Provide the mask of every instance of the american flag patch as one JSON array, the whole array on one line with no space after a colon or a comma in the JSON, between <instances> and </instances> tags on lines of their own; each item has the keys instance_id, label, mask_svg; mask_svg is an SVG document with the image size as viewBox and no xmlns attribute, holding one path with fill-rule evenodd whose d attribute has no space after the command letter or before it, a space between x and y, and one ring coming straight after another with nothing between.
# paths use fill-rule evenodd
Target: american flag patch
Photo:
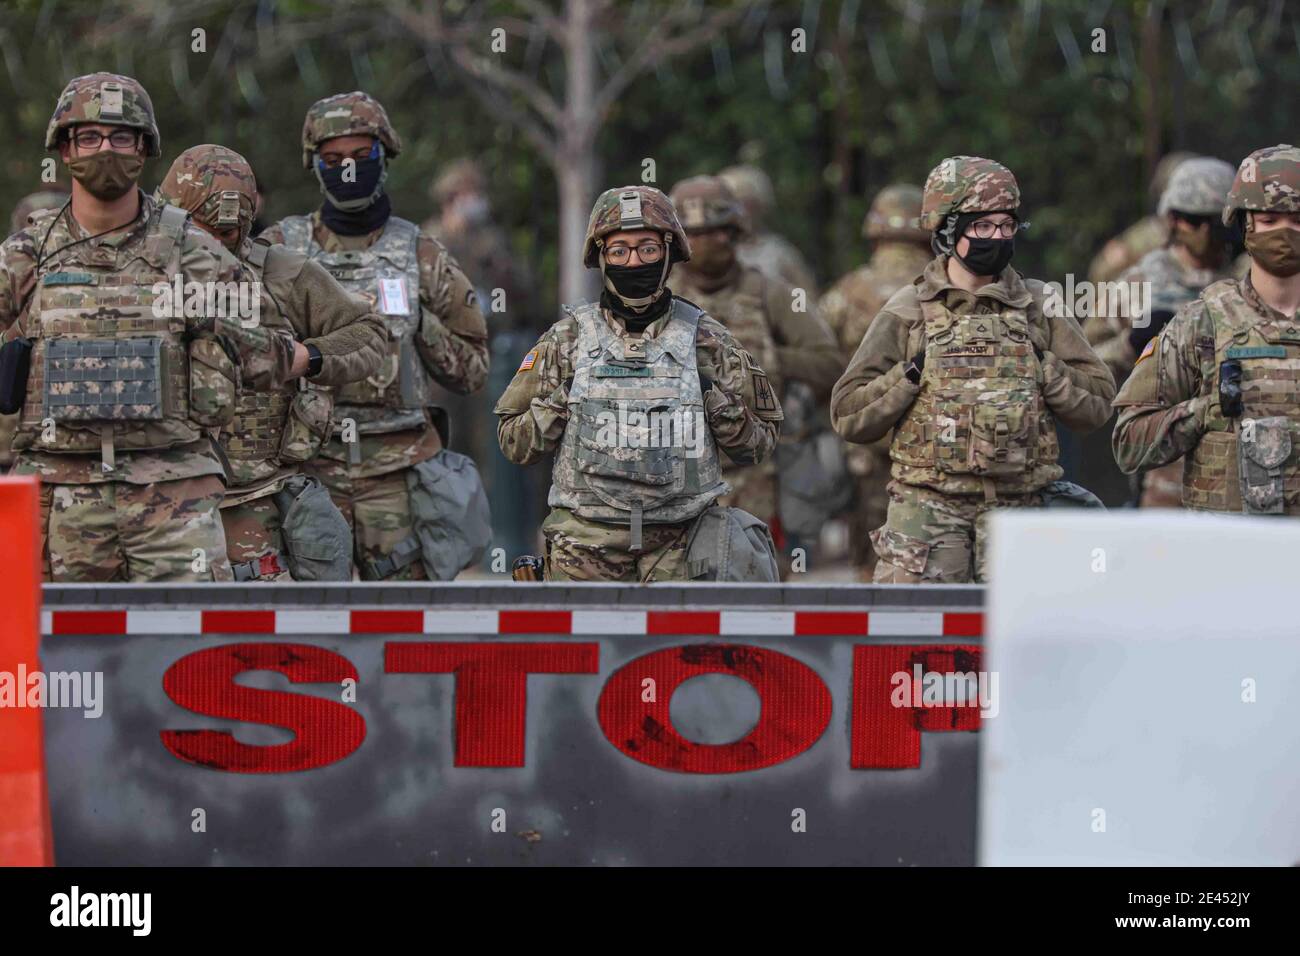
<instances>
[{"instance_id":1,"label":"american flag patch","mask_svg":"<svg viewBox=\"0 0 1300 956\"><path fill-rule=\"evenodd\" d=\"M535 349L527 353L520 365L518 372L527 371L532 369L536 361L537 355L537 350Z\"/></svg>"},{"instance_id":2,"label":"american flag patch","mask_svg":"<svg viewBox=\"0 0 1300 956\"><path fill-rule=\"evenodd\" d=\"M1149 357L1153 354L1159 340L1158 337L1150 339L1136 361L1140 362Z\"/></svg>"}]
</instances>

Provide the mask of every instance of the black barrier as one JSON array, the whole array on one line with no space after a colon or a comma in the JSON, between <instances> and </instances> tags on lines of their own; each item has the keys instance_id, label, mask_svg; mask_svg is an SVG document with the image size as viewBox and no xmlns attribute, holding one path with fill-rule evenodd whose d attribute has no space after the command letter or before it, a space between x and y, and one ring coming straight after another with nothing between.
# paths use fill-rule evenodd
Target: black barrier
<instances>
[{"instance_id":1,"label":"black barrier","mask_svg":"<svg viewBox=\"0 0 1300 956\"><path fill-rule=\"evenodd\" d=\"M868 587L857 585L531 585L469 582L446 584L47 586L42 617L44 670L103 679L97 702L46 711L46 760L58 863L75 864L621 864L971 864L975 857L976 735L987 692L977 697L983 622L980 587Z\"/></svg>"}]
</instances>

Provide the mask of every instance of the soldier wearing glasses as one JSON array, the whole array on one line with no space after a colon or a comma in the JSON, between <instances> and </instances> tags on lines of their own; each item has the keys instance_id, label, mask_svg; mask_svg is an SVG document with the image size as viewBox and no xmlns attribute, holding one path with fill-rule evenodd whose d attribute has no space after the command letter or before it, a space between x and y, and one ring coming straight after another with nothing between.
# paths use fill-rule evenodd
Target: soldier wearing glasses
<instances>
[{"instance_id":1,"label":"soldier wearing glasses","mask_svg":"<svg viewBox=\"0 0 1300 956\"><path fill-rule=\"evenodd\" d=\"M892 296L872 323L832 396L832 424L846 440L865 443L879 439L892 429L890 498L885 525L870 535L879 558L873 579L878 583L948 583L986 580L986 516L997 507L1039 507L1061 476L1056 423L1084 433L1105 423L1116 388L1111 373L1091 349L1068 308L1045 307L1045 286L1009 267L1018 229L1019 189L1012 172L994 161L959 155L942 161L928 176L923 193L922 226L931 232L935 257L916 280Z\"/></svg>"},{"instance_id":2,"label":"soldier wearing glasses","mask_svg":"<svg viewBox=\"0 0 1300 956\"><path fill-rule=\"evenodd\" d=\"M543 530L547 543L547 580L663 581L690 578L685 552L691 522L729 490L721 475L720 450L741 465L761 462L774 450L783 413L765 373L719 322L688 301L674 296L666 284L674 264L691 259L689 243L668 196L649 186L609 189L595 201L582 254L587 268L600 268L605 286L598 302L573 307L529 350L496 407L499 443L506 458L522 466L558 448Z\"/></svg>"}]
</instances>

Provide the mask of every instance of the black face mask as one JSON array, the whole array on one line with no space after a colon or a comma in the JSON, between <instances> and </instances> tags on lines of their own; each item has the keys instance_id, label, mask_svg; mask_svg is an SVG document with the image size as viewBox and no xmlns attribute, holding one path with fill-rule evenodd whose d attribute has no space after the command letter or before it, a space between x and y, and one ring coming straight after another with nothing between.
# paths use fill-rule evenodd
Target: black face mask
<instances>
[{"instance_id":1,"label":"black face mask","mask_svg":"<svg viewBox=\"0 0 1300 956\"><path fill-rule=\"evenodd\" d=\"M985 277L998 276L1010 262L1014 253L1014 239L981 239L968 237L969 250L966 256L954 254L963 265L975 275Z\"/></svg>"},{"instance_id":2,"label":"black face mask","mask_svg":"<svg viewBox=\"0 0 1300 956\"><path fill-rule=\"evenodd\" d=\"M620 295L628 299L639 299L651 296L659 289L664 267L662 261L635 266L620 266L606 265L605 275L617 290Z\"/></svg>"},{"instance_id":3,"label":"black face mask","mask_svg":"<svg viewBox=\"0 0 1300 956\"><path fill-rule=\"evenodd\" d=\"M333 168L325 167L318 161L315 168L324 193L331 204L346 212L357 212L375 203L382 193L382 186L386 176L385 159L381 156L357 161L355 165L355 177L349 172L348 181L344 181L345 163Z\"/></svg>"}]
</instances>

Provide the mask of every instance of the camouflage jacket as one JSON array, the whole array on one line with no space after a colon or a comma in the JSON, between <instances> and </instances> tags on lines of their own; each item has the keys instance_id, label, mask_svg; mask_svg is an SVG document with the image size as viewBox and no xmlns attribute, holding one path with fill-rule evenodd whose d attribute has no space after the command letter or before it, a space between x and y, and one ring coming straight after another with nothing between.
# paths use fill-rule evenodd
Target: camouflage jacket
<instances>
[{"instance_id":1,"label":"camouflage jacket","mask_svg":"<svg viewBox=\"0 0 1300 956\"><path fill-rule=\"evenodd\" d=\"M488 345L487 326L471 282L437 240L421 234L417 246L420 281L421 323L419 333L422 344L420 355L434 381L456 394L467 394L479 390L486 380L488 367ZM337 435L324 446L319 457L353 478L376 476L405 468L432 457L443 448L443 439L431 422L422 429L359 435L361 465L348 465L348 450ZM327 252L363 250L376 241L383 229L361 236L342 236L322 224L319 209L311 215L314 241ZM279 223L266 230L260 237L274 243L283 243L284 235Z\"/></svg>"},{"instance_id":2,"label":"camouflage jacket","mask_svg":"<svg viewBox=\"0 0 1300 956\"><path fill-rule=\"evenodd\" d=\"M124 261L157 227L157 203L141 191L141 215L125 229L91 239L71 214L71 207L61 216L57 210L42 210L32 215L28 227L8 238L0 248L0 328L8 337L23 333L22 320L39 276L37 260L69 244L83 241L111 261ZM110 480L141 484L212 474L224 475L223 467L210 439L205 439L159 451L121 451L111 476L100 471L100 455L25 451L18 455L14 473L39 475L43 481L54 483L97 483ZM286 329L276 329L270 321L245 329L237 317L214 317L205 315L186 319L189 334L213 331L238 358L243 383L259 390L283 386L293 362L293 340ZM206 232L188 223L182 240L181 267L183 282L236 282L243 276L239 262Z\"/></svg>"},{"instance_id":3,"label":"camouflage jacket","mask_svg":"<svg viewBox=\"0 0 1300 956\"><path fill-rule=\"evenodd\" d=\"M1140 262L1112 282L1129 284L1131 290L1139 283L1150 283L1151 310L1175 310L1198 296L1201 290L1213 282L1234 275L1234 264L1230 262L1217 269L1199 269L1186 266L1169 245L1148 252ZM1132 307L1125 308L1125 304L1134 301L1131 297L1116 297L1097 293L1095 313L1085 320L1083 326L1085 334L1097 353L1107 364L1118 383L1122 383L1132 371L1137 355L1128 338L1133 325Z\"/></svg>"},{"instance_id":4,"label":"camouflage jacket","mask_svg":"<svg viewBox=\"0 0 1300 956\"><path fill-rule=\"evenodd\" d=\"M315 387L336 386L367 377L378 370L386 353L387 333L381 317L371 312L367 302L344 291L321 265L282 246L266 246L258 242L260 255L249 256L253 244L241 249L243 265L262 286L264 309L292 331L297 340L314 346L322 353L321 371L309 381ZM242 486L291 473L297 469L280 467L276 456L265 449L279 446L284 427L286 411L299 384L297 380L270 397L240 393L235 419L221 430L221 441L227 450L232 484ZM243 454L231 444L232 439L253 448L264 445L256 455Z\"/></svg>"},{"instance_id":5,"label":"camouflage jacket","mask_svg":"<svg viewBox=\"0 0 1300 956\"><path fill-rule=\"evenodd\" d=\"M1295 349L1296 317L1286 317L1262 301L1248 278L1223 281L1210 286L1194 301L1182 307L1138 359L1133 372L1116 397L1113 405L1119 414L1111 441L1117 465L1127 474L1165 464L1194 452L1208 431L1231 433L1231 421L1220 413L1217 366L1227 357L1216 350L1219 330L1205 300L1213 293L1222 302L1230 303L1235 324L1242 329L1261 326L1289 333L1281 339L1292 343L1282 346L1288 353ZM1254 397L1244 386L1246 418L1251 416ZM1235 461L1226 466L1235 470ZM1300 416L1300 407L1293 414Z\"/></svg>"},{"instance_id":6,"label":"camouflage jacket","mask_svg":"<svg viewBox=\"0 0 1300 956\"><path fill-rule=\"evenodd\" d=\"M761 365L780 396L784 397L784 382L791 380L802 381L810 385L820 401L828 400L831 386L843 369L833 334L814 303L807 299L804 312L794 309L794 289L782 280L769 278L756 269L738 265L727 275L712 283L682 268L671 277L674 293L692 302L723 324L740 345ZM774 367L770 367L764 352L774 353Z\"/></svg>"},{"instance_id":7,"label":"camouflage jacket","mask_svg":"<svg viewBox=\"0 0 1300 956\"><path fill-rule=\"evenodd\" d=\"M816 277L804 257L790 241L775 233L769 231L754 235L743 236L737 251L739 260L743 265L756 269L769 278L806 291L810 302L817 297Z\"/></svg>"},{"instance_id":8,"label":"camouflage jacket","mask_svg":"<svg viewBox=\"0 0 1300 956\"><path fill-rule=\"evenodd\" d=\"M1046 408L1065 426L1082 433L1101 426L1108 418L1115 387L1111 373L1091 349L1073 316L1048 317L1043 310L1044 283L1025 279L1009 266L997 280L972 294L953 286L946 275L947 256L932 259L918 279L895 294L872 322L843 376L835 385L831 402L832 424L847 441L865 443L879 439L905 417L922 389L904 376L910 360L925 348L925 325L921 303L940 300L949 312L962 315L995 312L1004 306L1025 310L1032 344L1042 352L1039 389Z\"/></svg>"},{"instance_id":9,"label":"camouflage jacket","mask_svg":"<svg viewBox=\"0 0 1300 956\"><path fill-rule=\"evenodd\" d=\"M705 394L705 416L719 448L738 464L762 463L774 449L784 415L765 374L719 322L706 314L701 316L697 332L697 363L700 375L714 384ZM493 410L499 417L498 438L504 457L516 464L528 465L559 446L568 418L568 384L573 374L573 353L577 346L578 327L574 318L566 317L551 327L525 357L519 369ZM645 333L652 338L666 325L666 315L652 323ZM614 328L621 329L621 323L606 310L605 318Z\"/></svg>"},{"instance_id":10,"label":"camouflage jacket","mask_svg":"<svg viewBox=\"0 0 1300 956\"><path fill-rule=\"evenodd\" d=\"M852 357L871 322L893 294L914 280L932 259L930 252L917 243L884 241L878 244L868 263L843 276L825 293L819 304L821 313L836 335L844 356Z\"/></svg>"},{"instance_id":11,"label":"camouflage jacket","mask_svg":"<svg viewBox=\"0 0 1300 956\"><path fill-rule=\"evenodd\" d=\"M1136 222L1107 242L1091 261L1087 278L1094 283L1113 280L1135 265L1148 253L1165 245L1168 235L1168 225L1164 218L1153 213Z\"/></svg>"}]
</instances>

